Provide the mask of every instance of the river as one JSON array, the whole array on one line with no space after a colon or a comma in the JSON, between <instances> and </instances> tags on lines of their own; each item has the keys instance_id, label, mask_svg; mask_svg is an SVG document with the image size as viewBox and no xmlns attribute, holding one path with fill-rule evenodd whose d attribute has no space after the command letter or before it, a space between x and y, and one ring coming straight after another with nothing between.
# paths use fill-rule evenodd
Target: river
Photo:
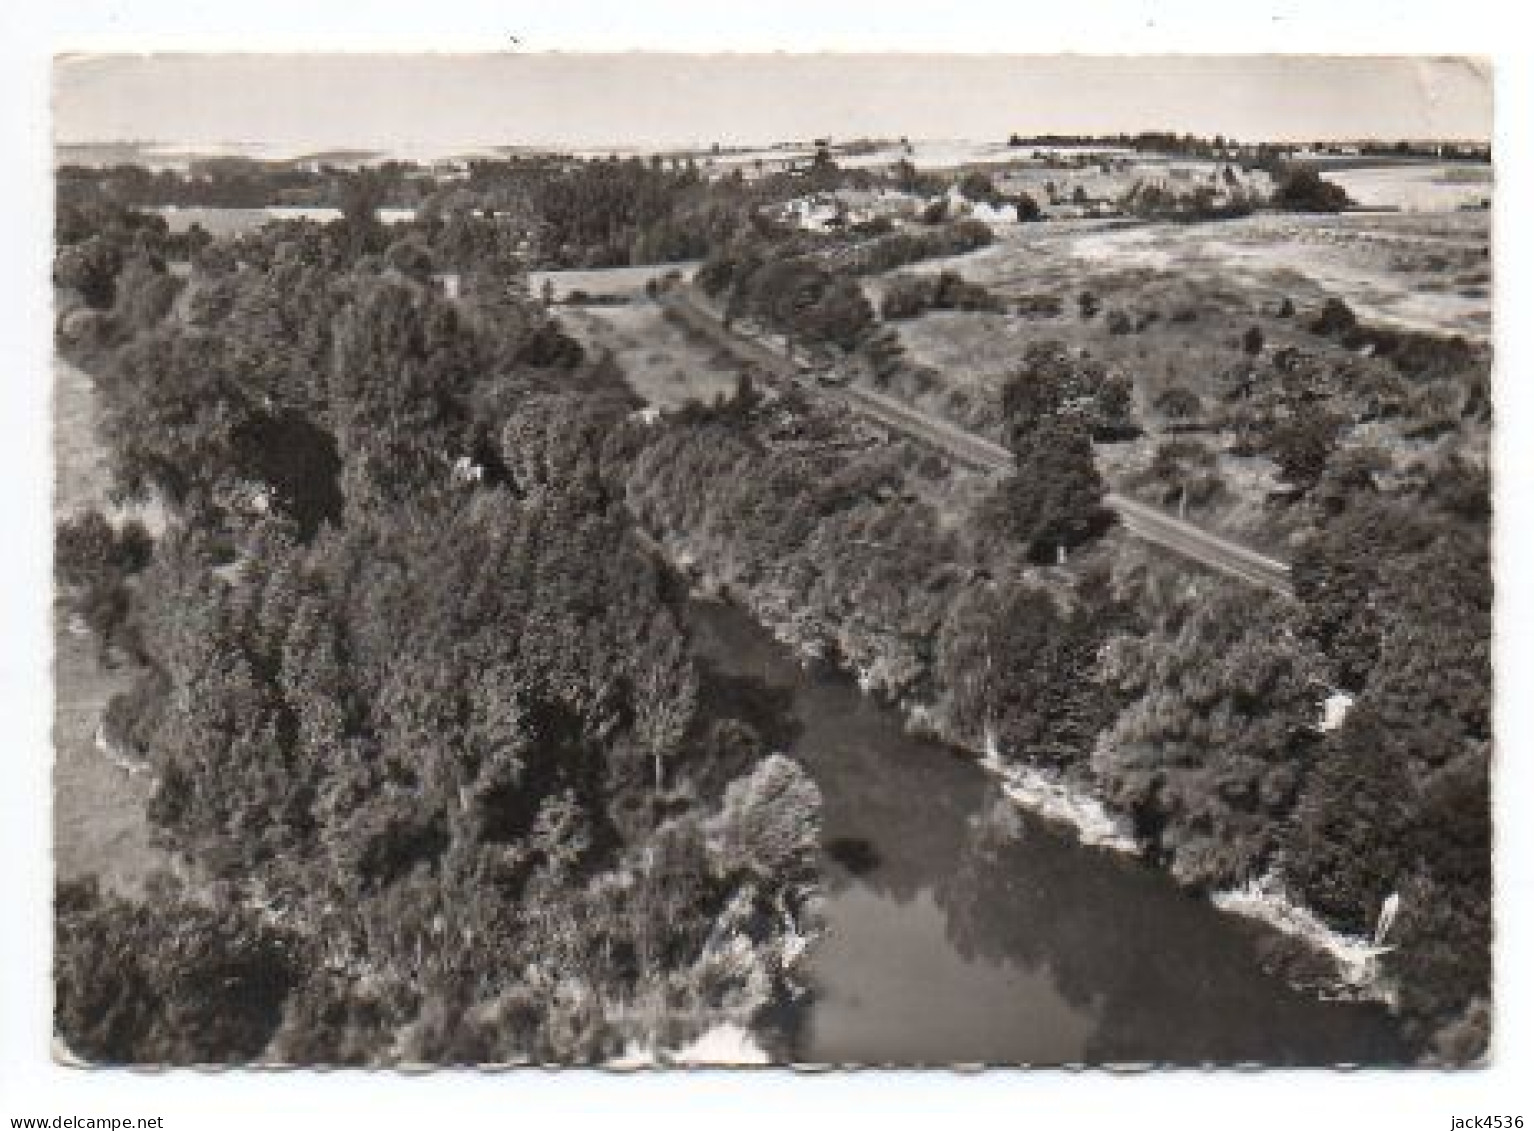
<instances>
[{"instance_id":1,"label":"river","mask_svg":"<svg viewBox=\"0 0 1534 1131\"><path fill-rule=\"evenodd\" d=\"M897 712L862 694L851 679L821 664L805 668L742 611L727 604L697 601L691 616L699 652L719 672L775 688L792 721L789 746L823 791L824 933L811 954L812 999L793 1023L793 1060L837 1064L1232 1064L1312 1065L1404 1063L1409 1057L1383 1007L1317 1000L1264 973L1262 956L1273 937L1255 923L1227 915L1131 858L1079 844L1067 832L1017 809L975 761L937 743L908 735Z\"/></svg>"}]
</instances>

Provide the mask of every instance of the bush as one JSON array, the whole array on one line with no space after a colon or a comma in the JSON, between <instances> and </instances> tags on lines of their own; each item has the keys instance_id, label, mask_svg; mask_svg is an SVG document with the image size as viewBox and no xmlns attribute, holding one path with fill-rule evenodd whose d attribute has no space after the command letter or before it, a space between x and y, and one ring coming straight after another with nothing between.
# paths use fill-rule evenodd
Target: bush
<instances>
[{"instance_id":1,"label":"bush","mask_svg":"<svg viewBox=\"0 0 1534 1131\"><path fill-rule=\"evenodd\" d=\"M56 254L53 271L54 285L76 291L89 307L99 310L109 309L115 301L117 276L122 266L122 255L117 245L99 235L94 235L85 241L61 247Z\"/></svg>"},{"instance_id":2,"label":"bush","mask_svg":"<svg viewBox=\"0 0 1534 1131\"><path fill-rule=\"evenodd\" d=\"M55 571L60 583L71 588L67 607L95 633L104 652L119 641L128 620L130 601L127 586L128 578L144 569L153 554L153 541L141 524L130 520L119 532L100 512L91 511L59 521L55 531Z\"/></svg>"},{"instance_id":3,"label":"bush","mask_svg":"<svg viewBox=\"0 0 1534 1131\"><path fill-rule=\"evenodd\" d=\"M1325 302L1320 312L1310 325L1310 329L1316 334L1331 335L1352 331L1358 324L1358 318L1345 301L1331 296Z\"/></svg>"},{"instance_id":4,"label":"bush","mask_svg":"<svg viewBox=\"0 0 1534 1131\"><path fill-rule=\"evenodd\" d=\"M62 884L57 891L55 929L55 1024L57 1033L73 1053L95 1063L175 1065L246 1062L259 1058L277 1027L285 998L300 968L290 941L260 923L253 914L229 905L210 906L180 898L135 904L100 892L94 881Z\"/></svg>"},{"instance_id":5,"label":"bush","mask_svg":"<svg viewBox=\"0 0 1534 1131\"><path fill-rule=\"evenodd\" d=\"M849 268L856 274L880 274L921 260L962 254L988 245L994 241L994 234L988 225L978 220L968 218L952 223L946 223L928 230L905 230L880 238L856 248Z\"/></svg>"},{"instance_id":6,"label":"bush","mask_svg":"<svg viewBox=\"0 0 1534 1131\"><path fill-rule=\"evenodd\" d=\"M1203 403L1197 394L1183 387L1174 387L1164 391L1155 398L1154 407L1170 420L1181 423L1196 420L1203 412Z\"/></svg>"},{"instance_id":7,"label":"bush","mask_svg":"<svg viewBox=\"0 0 1534 1131\"><path fill-rule=\"evenodd\" d=\"M930 308L934 285L926 277L903 275L890 278L880 305L880 316L886 320L899 320L915 318Z\"/></svg>"},{"instance_id":8,"label":"bush","mask_svg":"<svg viewBox=\"0 0 1534 1131\"><path fill-rule=\"evenodd\" d=\"M1254 210L1253 198L1238 186L1230 186L1223 192L1206 183L1182 191L1140 181L1120 198L1119 205L1124 212L1143 218L1187 223L1201 221L1227 219L1248 215Z\"/></svg>"},{"instance_id":9,"label":"bush","mask_svg":"<svg viewBox=\"0 0 1534 1131\"><path fill-rule=\"evenodd\" d=\"M956 271L945 271L936 276L899 275L890 280L881 306L881 315L887 320L915 318L928 310L999 311L1001 302L983 287L966 281Z\"/></svg>"},{"instance_id":10,"label":"bush","mask_svg":"<svg viewBox=\"0 0 1534 1131\"><path fill-rule=\"evenodd\" d=\"M982 170L977 169L965 173L959 180L957 186L959 191L967 200L995 204L1001 199L994 182L989 174Z\"/></svg>"},{"instance_id":11,"label":"bush","mask_svg":"<svg viewBox=\"0 0 1534 1131\"><path fill-rule=\"evenodd\" d=\"M1314 169L1309 167L1294 167L1282 174L1271 198L1271 204L1280 210L1298 212L1339 212L1353 202L1342 187L1326 180Z\"/></svg>"},{"instance_id":12,"label":"bush","mask_svg":"<svg viewBox=\"0 0 1534 1131\"><path fill-rule=\"evenodd\" d=\"M1024 317L1059 317L1063 312L1065 302L1056 294L1028 294L1018 299L1015 308L1018 315Z\"/></svg>"},{"instance_id":13,"label":"bush","mask_svg":"<svg viewBox=\"0 0 1534 1131\"><path fill-rule=\"evenodd\" d=\"M1224 486L1218 473L1216 454L1204 444L1186 440L1174 440L1160 444L1144 476L1144 486L1154 495L1154 501L1164 506L1176 504L1193 507L1205 506L1219 496Z\"/></svg>"},{"instance_id":14,"label":"bush","mask_svg":"<svg viewBox=\"0 0 1534 1131\"><path fill-rule=\"evenodd\" d=\"M877 237L887 235L895 230L895 226L892 220L885 216L875 216L868 220L859 222L852 225L851 231L855 234L868 237Z\"/></svg>"}]
</instances>

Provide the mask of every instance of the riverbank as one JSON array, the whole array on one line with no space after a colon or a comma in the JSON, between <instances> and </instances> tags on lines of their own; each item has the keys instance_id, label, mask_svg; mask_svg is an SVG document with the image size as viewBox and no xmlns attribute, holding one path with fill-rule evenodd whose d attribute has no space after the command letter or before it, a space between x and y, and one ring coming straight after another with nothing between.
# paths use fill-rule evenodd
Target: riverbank
<instances>
[{"instance_id":1,"label":"riverbank","mask_svg":"<svg viewBox=\"0 0 1534 1131\"><path fill-rule=\"evenodd\" d=\"M1412 1060L1386 1010L1376 1005L1324 1000L1292 989L1273 969L1274 931L1183 892L1166 874L1105 845L1088 846L1059 820L1023 807L974 754L914 732L903 712L863 692L845 669L782 644L726 592L720 600L693 599L688 618L695 653L752 696L766 696L794 722L783 748L811 775L822 793L823 926L806 960L810 991L798 1009L790 1048L773 1056L803 1064L854 1065L1407 1064Z\"/></svg>"},{"instance_id":2,"label":"riverbank","mask_svg":"<svg viewBox=\"0 0 1534 1131\"><path fill-rule=\"evenodd\" d=\"M95 876L110 890L130 896L142 893L151 876L170 869L171 859L156 842L144 811L153 788L147 775L131 773L128 765L114 758L101 745L101 721L110 698L129 687L130 673L124 663L109 664L94 636L71 631L70 616L61 598L54 598L53 842L55 874L60 881ZM64 516L94 509L118 519L131 517L159 530L164 518L156 507L124 511L110 499L110 477L97 431L98 404L91 376L56 355L53 362L54 416L55 515Z\"/></svg>"},{"instance_id":3,"label":"riverbank","mask_svg":"<svg viewBox=\"0 0 1534 1131\"><path fill-rule=\"evenodd\" d=\"M790 650L802 666L827 662L852 677L861 693L899 713L907 733L929 739L964 755L996 781L1003 795L1020 810L1068 833L1078 844L1136 859L1176 882L1172 873L1146 862L1129 818L1115 811L1087 783L1071 780L1060 772L1007 757L990 734L979 747L965 741L959 727L929 706L892 695L884 672L898 667L898 661L854 663L847 656L869 652L870 638L847 639L845 626L816 623L794 604L731 582L703 563L701 549L684 538L651 535L661 552L690 579L694 592L739 607L775 641ZM1206 903L1223 915L1259 925L1301 952L1281 963L1292 987L1323 999L1371 1002L1394 1009L1397 990L1383 977L1378 957L1385 952L1369 941L1334 930L1308 909L1292 901L1272 879L1209 894Z\"/></svg>"}]
</instances>

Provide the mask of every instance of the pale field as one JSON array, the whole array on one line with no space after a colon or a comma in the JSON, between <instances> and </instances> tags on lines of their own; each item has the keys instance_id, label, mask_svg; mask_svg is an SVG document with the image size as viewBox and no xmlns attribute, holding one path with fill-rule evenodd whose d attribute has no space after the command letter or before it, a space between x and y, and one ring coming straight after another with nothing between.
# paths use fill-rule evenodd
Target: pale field
<instances>
[{"instance_id":1,"label":"pale field","mask_svg":"<svg viewBox=\"0 0 1534 1131\"><path fill-rule=\"evenodd\" d=\"M1322 169L1325 178L1342 186L1357 203L1371 207L1393 207L1408 211L1451 211L1491 197L1493 186L1493 175L1490 165L1450 164L1412 164L1351 169Z\"/></svg>"},{"instance_id":2,"label":"pale field","mask_svg":"<svg viewBox=\"0 0 1534 1131\"><path fill-rule=\"evenodd\" d=\"M188 207L168 206L149 210L164 217L172 233L187 231L194 222L215 237L237 235L252 231L273 220L310 220L322 223L340 219L343 213L337 208L317 207L275 206L260 208ZM378 218L386 224L408 221L414 217L414 209L378 209Z\"/></svg>"},{"instance_id":3,"label":"pale field","mask_svg":"<svg viewBox=\"0 0 1534 1131\"><path fill-rule=\"evenodd\" d=\"M93 636L72 628L58 603L54 607L54 862L56 879L67 880L96 875L108 888L127 894L141 892L148 877L169 868L169 857L155 844L144 811L150 788L144 775L130 775L99 752L93 740L100 715L112 695L126 687L129 677L125 667L103 665ZM96 406L89 378L66 362L54 361L55 512L70 513L90 506L113 512L106 493L109 481L95 433ZM158 515L152 512L141 515L152 529L158 524Z\"/></svg>"},{"instance_id":4,"label":"pale field","mask_svg":"<svg viewBox=\"0 0 1534 1131\"><path fill-rule=\"evenodd\" d=\"M707 345L699 342L662 316L661 308L652 302L639 301L623 306L561 307L559 317L562 325L592 353L610 350L632 389L649 404L662 408L677 408L691 400L709 404L718 396L732 394L736 387L738 367Z\"/></svg>"},{"instance_id":5,"label":"pale field","mask_svg":"<svg viewBox=\"0 0 1534 1131\"><path fill-rule=\"evenodd\" d=\"M690 280L697 262L630 267L530 272L529 281L534 296L542 296L546 282L551 288L560 324L593 354L610 350L633 390L647 402L660 408L674 408L693 400L710 403L717 395L730 395L736 387L737 368L708 345L697 341L662 316L661 308L646 295L645 283L674 272ZM617 304L563 305L574 291L598 298L623 299Z\"/></svg>"},{"instance_id":6,"label":"pale field","mask_svg":"<svg viewBox=\"0 0 1534 1131\"><path fill-rule=\"evenodd\" d=\"M1126 489L1161 443L1178 433L1155 405L1159 394L1173 387L1189 390L1214 407L1251 363L1241 348L1241 334L1253 325L1261 330L1267 355L1286 345L1324 354L1341 350L1305 327L1329 295L1344 298L1366 322L1487 339L1491 329L1488 215L1482 212L1261 216L1219 223L1179 225L1103 221L1010 226L998 229L997 243L973 253L905 268L919 273L952 269L1008 301L1008 313L933 311L911 320L892 322L912 366L889 391L923 409L999 439L999 392L1032 343L1053 341L1133 380L1138 418L1148 434L1138 441L1099 448L1104 474L1117 489ZM1225 437L1195 429L1193 435L1216 448L1227 495L1198 520L1227 534L1253 539L1281 552L1283 535L1261 503L1278 483L1268 460L1224 452ZM1062 300L1059 316L1024 316L1010 311L1018 297L1048 294ZM1096 296L1102 309L1084 319L1077 298L1086 290ZM1129 318L1131 332L1111 333L1107 319L1115 310ZM865 289L876 302L886 282L872 278ZM1296 309L1292 317L1278 317L1278 306L1286 297Z\"/></svg>"},{"instance_id":7,"label":"pale field","mask_svg":"<svg viewBox=\"0 0 1534 1131\"><path fill-rule=\"evenodd\" d=\"M951 268L1005 296L1045 292L1074 294L1117 272L1138 271L1163 283L1202 285L1246 301L1288 296L1297 306L1335 296L1346 300L1363 318L1397 327L1487 339L1491 330L1489 213L1478 212L1312 215L1263 214L1215 223L1179 225L1105 221L1002 226L995 244L967 255L925 262L907 270L934 272Z\"/></svg>"},{"instance_id":8,"label":"pale field","mask_svg":"<svg viewBox=\"0 0 1534 1131\"><path fill-rule=\"evenodd\" d=\"M696 260L675 263L624 267L533 271L529 273L529 284L535 297L542 295L545 283L551 284L555 301L565 301L573 291L582 291L591 296L606 296L636 299L645 297L645 285L651 278L658 279L674 271L684 279L690 279L699 264Z\"/></svg>"}]
</instances>

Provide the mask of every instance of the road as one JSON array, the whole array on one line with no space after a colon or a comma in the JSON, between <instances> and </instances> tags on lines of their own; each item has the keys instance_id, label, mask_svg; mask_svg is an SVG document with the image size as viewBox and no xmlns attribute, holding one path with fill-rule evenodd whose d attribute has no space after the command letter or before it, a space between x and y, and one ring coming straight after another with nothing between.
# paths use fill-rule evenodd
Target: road
<instances>
[{"instance_id":1,"label":"road","mask_svg":"<svg viewBox=\"0 0 1534 1131\"><path fill-rule=\"evenodd\" d=\"M776 380L790 382L824 397L840 400L854 411L889 430L938 451L971 470L996 475L1010 474L1016 465L1010 452L1000 445L893 398L854 385L826 386L809 379L784 357L725 328L720 321L685 291L673 291L662 300L681 321L709 338L743 364L761 370ZM1147 504L1112 492L1103 499L1129 532L1152 544L1258 587L1293 596L1289 565Z\"/></svg>"}]
</instances>

